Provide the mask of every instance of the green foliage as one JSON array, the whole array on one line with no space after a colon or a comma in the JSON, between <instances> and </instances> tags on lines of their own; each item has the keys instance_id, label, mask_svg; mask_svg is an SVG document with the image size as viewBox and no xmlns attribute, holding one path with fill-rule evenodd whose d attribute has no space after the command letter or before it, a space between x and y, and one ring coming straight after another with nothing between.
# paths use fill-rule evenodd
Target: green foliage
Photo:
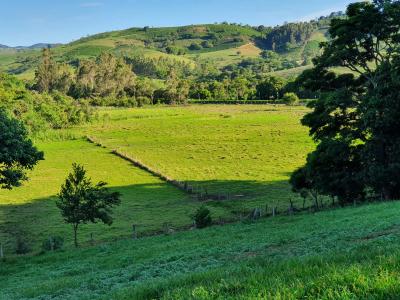
<instances>
[{"instance_id":1,"label":"green foliage","mask_svg":"<svg viewBox=\"0 0 400 300\"><path fill-rule=\"evenodd\" d=\"M284 85L284 80L281 78L273 76L269 76L258 84L256 88L259 99L267 99L265 100L274 99L279 99L282 95L282 93Z\"/></svg>"},{"instance_id":2,"label":"green foliage","mask_svg":"<svg viewBox=\"0 0 400 300\"><path fill-rule=\"evenodd\" d=\"M10 189L14 187L20 186L22 181L27 180L26 171L28 170L32 170L35 165L41 160L43 160L43 152L38 151L36 147L33 146L32 141L28 138L28 134L24 126L18 121L8 116L5 111L0 109L0 188Z\"/></svg>"},{"instance_id":3,"label":"green foliage","mask_svg":"<svg viewBox=\"0 0 400 300\"><path fill-rule=\"evenodd\" d=\"M170 104L184 104L187 102L189 94L189 90L190 86L188 81L187 80L178 78L174 71L172 69L167 79L165 84L166 86L163 97L166 102Z\"/></svg>"},{"instance_id":4,"label":"green foliage","mask_svg":"<svg viewBox=\"0 0 400 300\"><path fill-rule=\"evenodd\" d=\"M0 107L4 108L15 118L23 122L30 132L36 134L44 131L48 129L55 129L64 128L90 121L92 112L86 102L75 100L59 92L54 92L50 94L40 94L27 90L24 83L11 75L0 74Z\"/></svg>"},{"instance_id":5,"label":"green foliage","mask_svg":"<svg viewBox=\"0 0 400 300\"><path fill-rule=\"evenodd\" d=\"M47 239L43 241L42 246L42 251L46 251L44 252L50 251L54 251L61 250L64 244L64 240L62 237L58 236L52 236Z\"/></svg>"},{"instance_id":6,"label":"green foliage","mask_svg":"<svg viewBox=\"0 0 400 300\"><path fill-rule=\"evenodd\" d=\"M29 244L26 240L21 237L17 237L16 242L15 253L19 255L24 255L30 253L32 250Z\"/></svg>"},{"instance_id":7,"label":"green foliage","mask_svg":"<svg viewBox=\"0 0 400 300\"><path fill-rule=\"evenodd\" d=\"M282 101L288 105L295 105L299 103L299 97L294 93L285 93L283 96Z\"/></svg>"},{"instance_id":8,"label":"green foliage","mask_svg":"<svg viewBox=\"0 0 400 300\"><path fill-rule=\"evenodd\" d=\"M154 57L146 57L142 55L131 55L125 58L126 62L131 66L136 75L152 78L166 79L170 70L173 69L177 74L181 76L188 75L193 72L193 65L185 61L180 61L174 58L164 57L152 58Z\"/></svg>"},{"instance_id":9,"label":"green foliage","mask_svg":"<svg viewBox=\"0 0 400 300\"><path fill-rule=\"evenodd\" d=\"M193 43L187 48L192 51L197 51L202 49L203 48L202 45L201 45L197 43Z\"/></svg>"},{"instance_id":10,"label":"green foliage","mask_svg":"<svg viewBox=\"0 0 400 300\"><path fill-rule=\"evenodd\" d=\"M310 133L319 144L316 150L309 157L302 173L306 175L308 185L326 195L337 197L342 203L360 200L364 201L368 197L391 199L399 199L400 181L396 175L399 171L400 135L394 128L399 128L400 110L398 93L394 92L400 87L400 49L398 45L400 38L400 22L398 17L400 10L398 1L376 1L351 4L347 10L347 18L334 19L329 32L332 40L323 45L323 54L315 60L316 67L300 76L305 86L321 94L320 99L310 104L313 111L304 117L303 124L310 128ZM351 74L336 74L329 70L340 65L346 67Z\"/></svg>"},{"instance_id":11,"label":"green foliage","mask_svg":"<svg viewBox=\"0 0 400 300\"><path fill-rule=\"evenodd\" d=\"M262 42L268 50L279 52L283 52L291 50L292 47L296 47L305 43L311 36L311 35L317 28L314 23L304 22L298 23L291 23L276 27L262 40Z\"/></svg>"},{"instance_id":12,"label":"green foliage","mask_svg":"<svg viewBox=\"0 0 400 300\"><path fill-rule=\"evenodd\" d=\"M79 225L89 223L89 222L94 223L100 221L107 225L111 225L113 221L111 214L113 207L120 204L120 192L110 192L106 187L106 182L100 182L95 185L92 184L90 179L86 177L86 170L81 166L77 164L73 164L73 171L68 176L65 182L62 186L59 195L59 199L57 202L57 206L60 210L65 222L73 225L74 233L74 243L76 248L78 245L77 236L77 232Z\"/></svg>"},{"instance_id":13,"label":"green foliage","mask_svg":"<svg viewBox=\"0 0 400 300\"><path fill-rule=\"evenodd\" d=\"M76 98L103 97L114 97L118 98L133 95L136 76L122 58L118 58L109 53L104 53L97 57L96 61L80 61L78 66L76 80L73 85L71 95Z\"/></svg>"},{"instance_id":14,"label":"green foliage","mask_svg":"<svg viewBox=\"0 0 400 300\"><path fill-rule=\"evenodd\" d=\"M200 206L195 213L193 218L195 222L197 228L201 229L209 226L212 224L212 220L211 211L205 206Z\"/></svg>"},{"instance_id":15,"label":"green foliage","mask_svg":"<svg viewBox=\"0 0 400 300\"><path fill-rule=\"evenodd\" d=\"M65 64L59 64L54 61L51 56L50 49L46 48L42 50L42 60L37 69L35 73L35 89L41 93L46 92L51 92L56 90L65 93L67 93L71 87L73 78L72 77L72 73L69 67Z\"/></svg>"}]
</instances>

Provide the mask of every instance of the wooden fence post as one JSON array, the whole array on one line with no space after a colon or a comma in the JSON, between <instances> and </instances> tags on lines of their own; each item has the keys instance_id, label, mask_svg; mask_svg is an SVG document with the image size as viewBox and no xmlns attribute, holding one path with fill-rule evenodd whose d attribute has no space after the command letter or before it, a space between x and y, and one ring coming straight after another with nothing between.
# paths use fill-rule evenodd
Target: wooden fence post
<instances>
[{"instance_id":1,"label":"wooden fence post","mask_svg":"<svg viewBox=\"0 0 400 300\"><path fill-rule=\"evenodd\" d=\"M4 257L3 245L0 243L0 259L3 259Z\"/></svg>"},{"instance_id":2,"label":"wooden fence post","mask_svg":"<svg viewBox=\"0 0 400 300\"><path fill-rule=\"evenodd\" d=\"M50 246L50 250L53 251L54 251L54 242L53 237L51 237L49 238Z\"/></svg>"},{"instance_id":3,"label":"wooden fence post","mask_svg":"<svg viewBox=\"0 0 400 300\"><path fill-rule=\"evenodd\" d=\"M133 239L137 239L137 226L134 224L132 224L132 237Z\"/></svg>"}]
</instances>

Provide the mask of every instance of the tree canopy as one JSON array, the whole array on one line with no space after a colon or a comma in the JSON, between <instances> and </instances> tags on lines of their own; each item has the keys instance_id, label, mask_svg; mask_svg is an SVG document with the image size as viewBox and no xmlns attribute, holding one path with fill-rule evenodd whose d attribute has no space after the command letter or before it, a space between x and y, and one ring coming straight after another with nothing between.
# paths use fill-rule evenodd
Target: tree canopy
<instances>
[{"instance_id":1,"label":"tree canopy","mask_svg":"<svg viewBox=\"0 0 400 300\"><path fill-rule=\"evenodd\" d=\"M22 181L27 180L26 170L31 170L44 157L43 152L38 151L36 147L33 146L32 142L28 137L26 129L21 122L9 117L3 109L0 109L0 187L3 188L10 189L14 187L20 186Z\"/></svg>"},{"instance_id":2,"label":"tree canopy","mask_svg":"<svg viewBox=\"0 0 400 300\"><path fill-rule=\"evenodd\" d=\"M346 18L333 19L330 30L331 41L322 44L323 54L315 60L315 67L300 76L304 86L321 94L319 100L312 102L310 106L314 110L303 118L302 123L310 128L310 134L319 145L309 157L305 166L293 176L301 174L306 177L303 181L322 193L337 198L343 203L371 196L387 199L400 198L400 179L398 175L400 170L400 97L398 92L400 85L400 1L384 0L376 0L372 2L360 2L349 5ZM331 70L332 67L344 67L348 69L348 73L338 75ZM297 184L293 186L297 191L301 185ZM297 178L296 182L301 183Z\"/></svg>"}]
</instances>

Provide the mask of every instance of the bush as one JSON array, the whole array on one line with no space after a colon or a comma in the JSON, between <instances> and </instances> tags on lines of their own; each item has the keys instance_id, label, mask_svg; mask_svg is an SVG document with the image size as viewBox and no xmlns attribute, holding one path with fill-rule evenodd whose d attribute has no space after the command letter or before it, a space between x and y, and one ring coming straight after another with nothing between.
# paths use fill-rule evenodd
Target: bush
<instances>
[{"instance_id":1,"label":"bush","mask_svg":"<svg viewBox=\"0 0 400 300\"><path fill-rule=\"evenodd\" d=\"M197 228L204 228L210 226L212 222L211 212L210 211L207 207L203 206L196 211L196 212L194 216L195 223Z\"/></svg>"},{"instance_id":2,"label":"bush","mask_svg":"<svg viewBox=\"0 0 400 300\"><path fill-rule=\"evenodd\" d=\"M285 93L283 97L283 102L287 104L288 105L294 105L299 103L299 99L297 95L294 93Z\"/></svg>"},{"instance_id":3,"label":"bush","mask_svg":"<svg viewBox=\"0 0 400 300\"><path fill-rule=\"evenodd\" d=\"M203 48L200 44L196 43L192 43L189 47L189 50L194 51L201 50Z\"/></svg>"},{"instance_id":4,"label":"bush","mask_svg":"<svg viewBox=\"0 0 400 300\"><path fill-rule=\"evenodd\" d=\"M23 255L28 253L31 252L31 248L27 241L23 239L20 237L18 237L16 241L16 246L15 253L19 255Z\"/></svg>"},{"instance_id":5,"label":"bush","mask_svg":"<svg viewBox=\"0 0 400 300\"><path fill-rule=\"evenodd\" d=\"M152 100L150 98L143 96L139 96L139 98L138 96L136 100L137 102L137 106L141 107L145 105L149 105L152 104Z\"/></svg>"},{"instance_id":6,"label":"bush","mask_svg":"<svg viewBox=\"0 0 400 300\"><path fill-rule=\"evenodd\" d=\"M205 48L213 48L214 46L212 42L208 41L203 41L201 44L202 47Z\"/></svg>"},{"instance_id":7,"label":"bush","mask_svg":"<svg viewBox=\"0 0 400 300\"><path fill-rule=\"evenodd\" d=\"M53 251L62 249L64 243L64 239L62 237L58 236L52 236L45 240L42 244L42 250L45 251Z\"/></svg>"}]
</instances>

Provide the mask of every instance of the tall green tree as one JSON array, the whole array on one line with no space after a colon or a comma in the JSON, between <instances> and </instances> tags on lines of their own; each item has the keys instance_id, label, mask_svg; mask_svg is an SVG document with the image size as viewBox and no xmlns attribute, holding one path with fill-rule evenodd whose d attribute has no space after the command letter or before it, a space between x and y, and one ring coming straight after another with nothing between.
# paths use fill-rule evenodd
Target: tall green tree
<instances>
[{"instance_id":1,"label":"tall green tree","mask_svg":"<svg viewBox=\"0 0 400 300\"><path fill-rule=\"evenodd\" d=\"M113 207L120 204L120 193L116 192L112 192L107 188L105 182L100 182L96 184L92 184L91 179L86 176L86 171L81 165L73 164L73 169L62 186L59 194L59 198L56 204L60 210L65 222L72 225L73 229L75 247L78 247L78 239L77 237L78 229L81 224L94 223L100 221L110 226L113 223L112 212Z\"/></svg>"},{"instance_id":2,"label":"tall green tree","mask_svg":"<svg viewBox=\"0 0 400 300\"><path fill-rule=\"evenodd\" d=\"M41 62L38 67L35 74L36 89L40 92L47 92L51 91L54 87L56 80L58 71L56 62L53 60L50 49L44 48L42 51L42 58Z\"/></svg>"},{"instance_id":3,"label":"tall green tree","mask_svg":"<svg viewBox=\"0 0 400 300\"><path fill-rule=\"evenodd\" d=\"M269 76L263 80L258 84L256 88L257 92L257 96L261 99L267 99L265 100L274 99L278 99L282 96L283 88L285 83L284 79L274 76Z\"/></svg>"},{"instance_id":4,"label":"tall green tree","mask_svg":"<svg viewBox=\"0 0 400 300\"><path fill-rule=\"evenodd\" d=\"M171 69L168 77L166 81L166 89L165 96L167 101L171 104L183 104L187 102L189 96L189 92L190 84L188 80L182 79L178 77L173 69Z\"/></svg>"},{"instance_id":5,"label":"tall green tree","mask_svg":"<svg viewBox=\"0 0 400 300\"><path fill-rule=\"evenodd\" d=\"M9 189L20 186L22 181L27 180L26 171L28 170L32 170L37 163L44 158L43 153L33 146L32 142L28 137L25 127L18 121L9 117L3 109L0 109L0 187L2 188Z\"/></svg>"},{"instance_id":6,"label":"tall green tree","mask_svg":"<svg viewBox=\"0 0 400 300\"><path fill-rule=\"evenodd\" d=\"M310 134L319 145L311 155L314 159L308 160L305 169L312 169L313 172L296 172L296 174L312 174L312 184L327 195L338 197L340 201L347 202L364 198L366 191L371 191L376 195L386 199L400 198L400 172L400 99L397 91L400 86L400 1L384 0L376 0L372 2L360 2L349 5L346 18L333 19L330 30L331 41L322 44L323 54L314 61L315 65L314 69L305 72L301 77L305 86L321 95L319 99L311 103L312 112L306 115L301 122L310 128ZM330 68L339 66L349 69L349 74L336 75ZM327 167L331 169L327 175Z\"/></svg>"}]
</instances>

